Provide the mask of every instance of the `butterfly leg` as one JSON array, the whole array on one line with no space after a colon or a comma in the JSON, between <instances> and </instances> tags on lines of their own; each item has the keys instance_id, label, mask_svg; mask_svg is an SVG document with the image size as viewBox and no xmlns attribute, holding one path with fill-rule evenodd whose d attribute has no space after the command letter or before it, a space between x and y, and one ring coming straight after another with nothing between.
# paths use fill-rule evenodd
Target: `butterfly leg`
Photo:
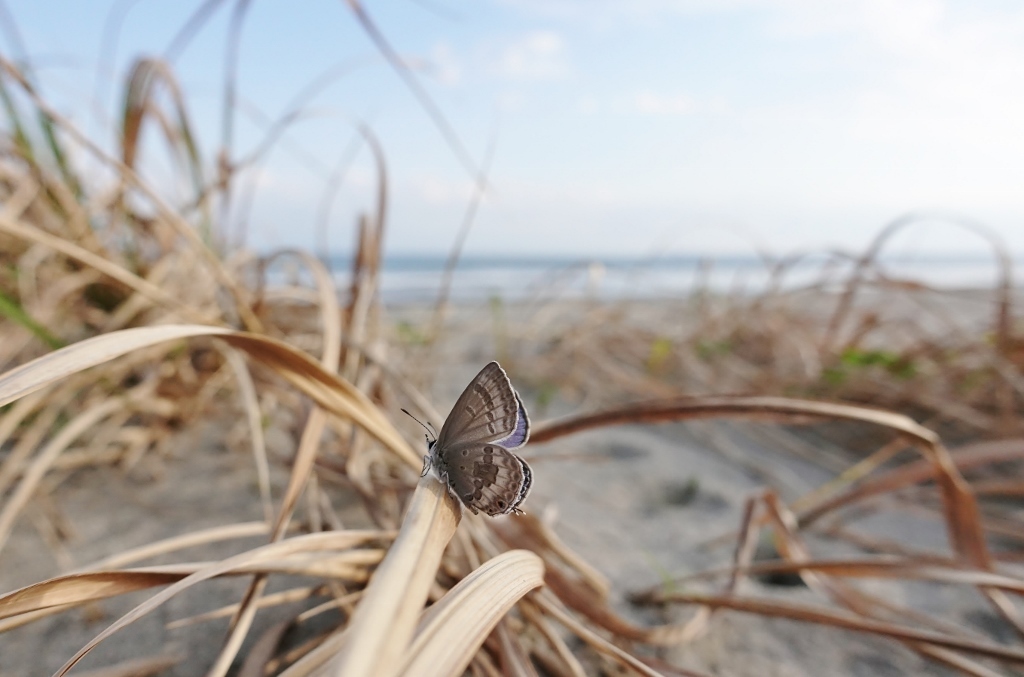
<instances>
[{"instance_id":1,"label":"butterfly leg","mask_svg":"<svg viewBox=\"0 0 1024 677\"><path fill-rule=\"evenodd\" d=\"M429 454L423 456L423 466L421 472L420 477L425 477L428 473L430 469L431 465L431 457Z\"/></svg>"}]
</instances>

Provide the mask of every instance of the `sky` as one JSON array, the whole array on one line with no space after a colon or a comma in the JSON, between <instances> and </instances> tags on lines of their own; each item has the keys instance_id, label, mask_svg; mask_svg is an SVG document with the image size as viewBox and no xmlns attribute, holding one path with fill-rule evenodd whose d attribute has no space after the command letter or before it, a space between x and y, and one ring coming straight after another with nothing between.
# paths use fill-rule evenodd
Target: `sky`
<instances>
[{"instance_id":1,"label":"sky","mask_svg":"<svg viewBox=\"0 0 1024 677\"><path fill-rule=\"evenodd\" d=\"M382 57L347 5L339 0L252 0L241 35L232 158L246 158L262 145L273 122L300 108L284 135L244 176L252 190L240 190L231 221L248 246L263 250L285 247L351 249L357 215L375 204L378 170L355 127L368 126L383 151L388 179L387 251L400 254L443 254L451 248L477 186L474 173L486 167L487 187L466 244L467 255L648 256L665 253L723 255L863 249L886 224L910 212L934 215L894 237L891 252L902 254L983 254L989 243L954 222L965 219L981 225L1018 256L1024 255L1024 4L1009 0L422 0L365 1L364 8L450 125L468 161L456 150L409 87ZM211 172L222 141L223 86L232 2L221 3L186 44L169 52L177 34L204 2L180 0L8 0L6 6L49 99L91 135L114 144L115 117L128 68L139 55L167 57L177 75ZM143 155L151 177L171 194L179 190L158 136L150 129ZM9 29L0 33L0 48L11 54L12 40Z\"/></svg>"}]
</instances>

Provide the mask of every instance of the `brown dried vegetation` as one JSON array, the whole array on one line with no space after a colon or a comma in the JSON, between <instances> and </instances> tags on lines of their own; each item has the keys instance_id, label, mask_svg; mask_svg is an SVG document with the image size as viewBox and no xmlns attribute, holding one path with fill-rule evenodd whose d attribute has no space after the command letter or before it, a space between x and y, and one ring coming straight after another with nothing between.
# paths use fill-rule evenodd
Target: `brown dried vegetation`
<instances>
[{"instance_id":1,"label":"brown dried vegetation","mask_svg":"<svg viewBox=\"0 0 1024 677\"><path fill-rule=\"evenodd\" d=\"M0 90L8 114L0 165L0 549L33 500L60 503L61 481L77 468L115 463L125 469L160 451L178 431L230 407L222 393L237 397L260 480L266 521L190 532L0 595L0 633L131 591L152 590L152 595L67 659L62 675L100 642L118 642L118 632L188 588L225 576L248 576L248 591L235 605L209 615L231 615L231 626L211 675L227 674L261 607L307 599L302 612L249 648L241 673L247 675L532 674L582 675L603 663L641 674L694 674L659 662L655 649L688 641L706 629L710 614L729 609L879 634L969 675L992 675L1024 664L1024 649L932 620L861 591L848 579L862 577L936 581L975 588L1019 635L1024 635L1015 600L1024 589L1017 548L992 551L993 534L1020 542L1020 513L1004 501L1024 491L1022 484L984 471L1022 461L1023 344L1016 330L1008 265L992 298L990 320L964 322L924 306L935 292L885 277L875 262L893 224L843 278L827 265L813 289L823 307L804 304L809 290L781 291L790 262L776 265L772 284L760 294L695 294L653 319L642 304L579 304L571 314L549 297L524 305L514 329L501 326L506 359L539 391L582 402L588 413L537 423L531 444L555 446L562 437L599 426L729 417L795 424L831 419L881 431L882 443L816 493L787 506L770 491L749 500L729 566L689 578L724 582L701 593L658 589L635 594L637 603L691 606L695 614L685 623L641 627L614 612L606 580L533 515L497 521L466 514L430 477L417 482L419 438L394 424L393 414L410 401L437 422L442 419L413 385L431 377L419 368L445 340L445 302L416 344L391 340L378 301L386 196L382 157L377 211L361 221L349 286L338 291L322 262L300 251L259 258L231 250L215 216L245 168L222 147L217 177L207 177L173 73L158 60L139 61L126 86L121 154L112 158L47 106L24 68L3 60ZM876 547L872 557L817 560L802 535L850 506L912 486L926 487L949 532L949 551L930 557ZM135 166L141 127L157 125L191 190L173 201L154 190ZM284 495L272 496L263 432L271 408L302 421ZM751 597L740 590L743 578L768 571L797 573L822 600L814 606ZM144 566L139 562L202 542L226 542L260 534L267 544L217 561ZM284 631L337 608L344 620L296 648L279 644ZM367 527L343 528L330 508L330 495L340 487L361 497ZM154 674L174 661L161 654L110 667L108 674ZM269 286L266 271L286 256L311 282ZM270 595L265 583L278 574L303 574L319 583ZM760 531L772 533L780 560L753 564L753 546ZM416 85L355 1L356 15L400 71ZM915 313L882 313L877 300L882 296L919 307ZM948 451L936 431L976 442ZM894 467L889 461L907 449L920 458Z\"/></svg>"}]
</instances>

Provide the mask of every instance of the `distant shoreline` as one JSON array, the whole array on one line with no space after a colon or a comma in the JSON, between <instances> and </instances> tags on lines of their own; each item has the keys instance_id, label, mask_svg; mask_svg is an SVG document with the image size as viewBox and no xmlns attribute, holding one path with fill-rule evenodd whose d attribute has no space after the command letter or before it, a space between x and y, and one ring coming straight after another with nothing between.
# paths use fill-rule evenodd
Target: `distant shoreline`
<instances>
[{"instance_id":1,"label":"distant shoreline","mask_svg":"<svg viewBox=\"0 0 1024 677\"><path fill-rule=\"evenodd\" d=\"M583 299L608 301L627 300L656 300L682 298L698 292L756 295L773 286L786 291L815 286L824 291L841 289L854 270L855 262L815 256L797 260L786 266L780 278L772 278L780 272L756 256L703 257L688 255L642 258L604 258L467 256L460 259L451 278L450 301L476 302L497 299L513 302L541 298ZM999 283L999 268L991 257L949 255L930 257L887 256L880 260L867 279L884 279L899 283L918 284L945 291L968 291L993 290ZM434 255L397 255L384 258L379 291L385 304L430 303L438 298L447 264L446 257ZM346 256L333 256L329 264L339 283L344 287L351 262ZM1018 289L1024 279L1024 259L1012 261L1011 281Z\"/></svg>"},{"instance_id":2,"label":"distant shoreline","mask_svg":"<svg viewBox=\"0 0 1024 677\"><path fill-rule=\"evenodd\" d=\"M599 264L611 268L658 268L697 267L707 265L737 268L762 268L779 262L799 259L798 265L821 266L825 261L838 258L825 253L808 253L804 255L779 257L769 260L752 254L656 254L637 256L579 255L471 254L458 258L457 269L468 269L502 267L531 268L561 268ZM964 254L958 253L940 254L887 254L878 258L882 265L913 265L917 266L960 265L995 266L996 262L991 254L983 253ZM389 253L383 256L384 267L399 270L442 270L447 264L448 254ZM346 268L351 265L353 255L349 253L332 253L327 260L333 269ZM1024 266L1024 253L1010 257L1015 268ZM850 261L855 261L858 254L844 257Z\"/></svg>"}]
</instances>

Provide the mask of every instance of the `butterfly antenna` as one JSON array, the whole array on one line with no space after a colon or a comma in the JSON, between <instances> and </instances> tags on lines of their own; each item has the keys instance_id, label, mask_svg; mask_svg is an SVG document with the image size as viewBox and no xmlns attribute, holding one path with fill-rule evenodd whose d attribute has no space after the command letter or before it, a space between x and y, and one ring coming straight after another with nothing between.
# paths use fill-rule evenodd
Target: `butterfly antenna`
<instances>
[{"instance_id":1,"label":"butterfly antenna","mask_svg":"<svg viewBox=\"0 0 1024 677\"><path fill-rule=\"evenodd\" d=\"M427 433L431 435L436 439L437 435L433 428L432 424L428 429L429 422L425 425L424 423L414 416L406 409L403 408L400 410L421 425Z\"/></svg>"}]
</instances>

